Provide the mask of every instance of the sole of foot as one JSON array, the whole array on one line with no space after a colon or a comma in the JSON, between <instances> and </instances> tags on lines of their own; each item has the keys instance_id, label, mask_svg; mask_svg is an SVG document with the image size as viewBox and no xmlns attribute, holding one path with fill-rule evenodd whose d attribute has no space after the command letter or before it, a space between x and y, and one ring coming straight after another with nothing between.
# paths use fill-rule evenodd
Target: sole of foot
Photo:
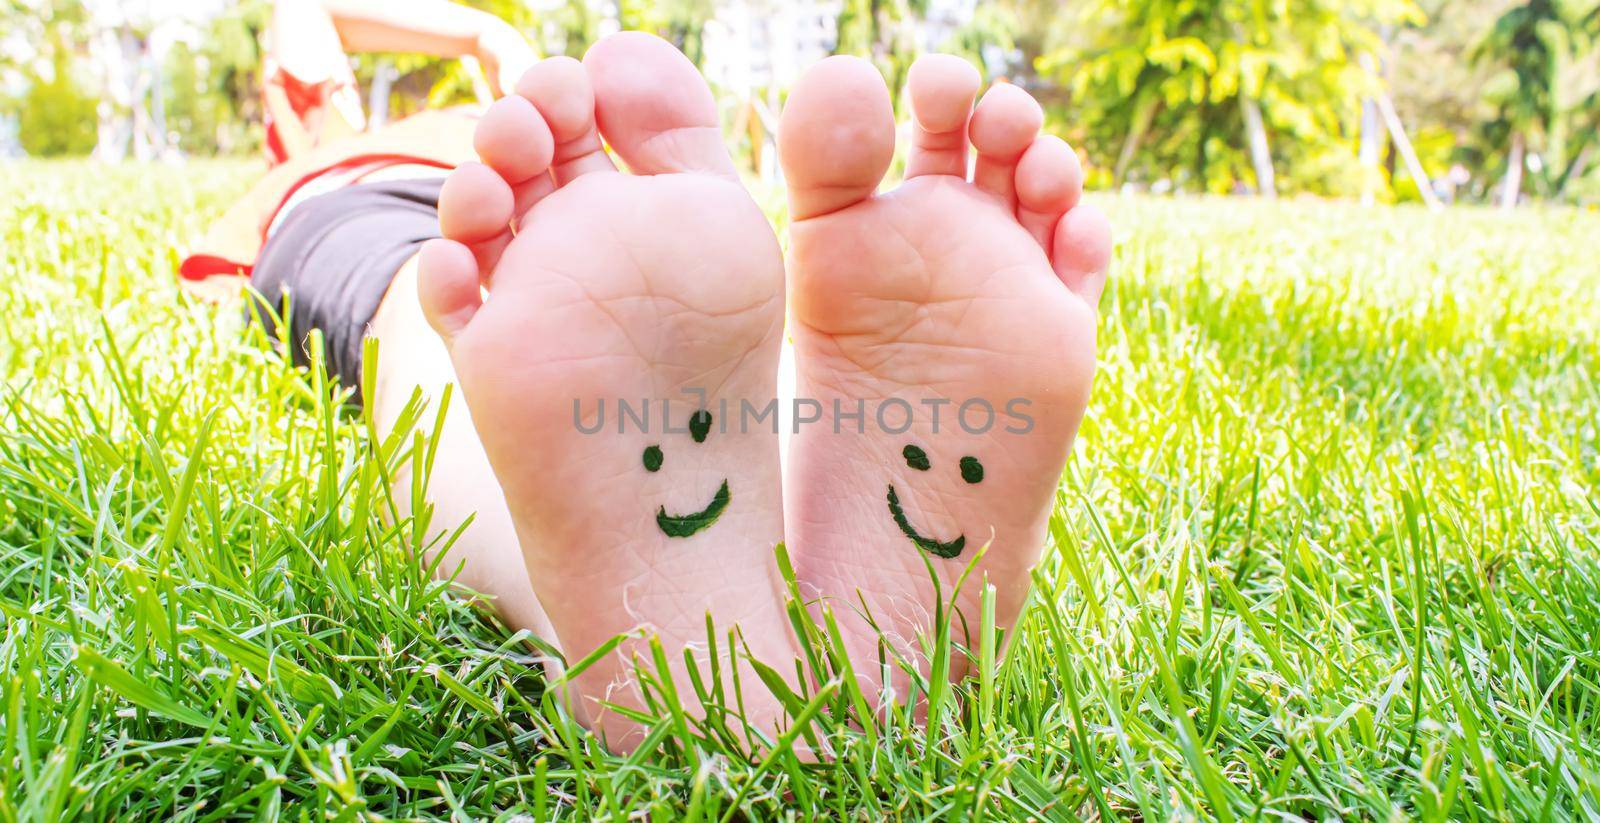
<instances>
[{"instance_id":1,"label":"sole of foot","mask_svg":"<svg viewBox=\"0 0 1600 823\"><path fill-rule=\"evenodd\" d=\"M950 56L929 56L914 64L907 84L914 119L904 182L890 192L876 193L895 153L895 123L889 92L873 66L854 57L830 57L809 70L792 91L780 120L779 151L790 199L789 303L799 396L817 401L822 419L793 435L785 480L788 539L803 589L838 615L857 674L869 688L903 689L906 676L877 683L878 638L927 672L924 648L940 600L952 604L955 643L977 642L983 581L995 586L997 628L1009 630L1024 603L1066 458L1086 407L1095 363L1095 312L1111 250L1110 226L1100 212L1079 203L1083 177L1075 154L1059 138L1041 135L1042 110L1016 86L995 85L973 106L981 78L969 64ZM951 601L954 585L981 551L971 579ZM958 660L949 674L961 677L967 666Z\"/></svg>"},{"instance_id":2,"label":"sole of foot","mask_svg":"<svg viewBox=\"0 0 1600 823\"><path fill-rule=\"evenodd\" d=\"M722 400L773 396L783 321L783 263L768 221L740 184L718 130L713 98L693 65L668 43L648 35L624 32L597 43L582 61L547 59L525 74L513 95L494 103L479 125L474 144L483 162L460 167L446 180L439 205L443 238L423 248L418 292L430 323L445 340L471 415L513 517L532 582L569 664L581 660L621 633L633 637L571 678L567 688L569 709L618 752L637 746L642 728L607 704L636 710L647 704L633 662L652 658L648 637L659 638L679 695L693 695L686 655L710 687L707 615L717 626L723 679L738 671L750 724L770 735L779 712L748 665L729 666L726 632L737 624L753 656L785 670L793 657L773 554L783 528L777 437L759 427L744 431L715 416ZM618 413L618 400L648 410L644 423ZM601 135L630 170L619 172L602 146Z\"/></svg>"}]
</instances>

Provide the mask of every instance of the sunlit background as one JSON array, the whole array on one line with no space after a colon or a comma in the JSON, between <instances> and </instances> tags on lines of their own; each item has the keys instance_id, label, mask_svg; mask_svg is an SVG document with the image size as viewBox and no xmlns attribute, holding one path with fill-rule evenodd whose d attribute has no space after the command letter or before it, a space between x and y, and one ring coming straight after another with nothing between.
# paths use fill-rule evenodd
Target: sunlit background
<instances>
[{"instance_id":1,"label":"sunlit background","mask_svg":"<svg viewBox=\"0 0 1600 823\"><path fill-rule=\"evenodd\" d=\"M1023 85L1046 104L1050 129L1071 141L1085 157L1093 188L1360 198L1365 201L1494 202L1507 206L1534 200L1592 204L1600 199L1600 50L1600 4L1592 0L1083 0L820 0L470 0L517 26L542 53L579 55L597 38L621 28L654 31L674 42L701 67L718 91L730 140L750 173L773 178L772 136L785 91L807 65L832 52L869 57L897 89L916 54L936 50L964 55L991 77ZM0 156L91 155L104 162L161 161L259 152L260 55L270 4L262 0L6 0L0 7ZM356 57L371 122L378 124L428 106L473 99L471 79L457 63L406 55Z\"/></svg>"}]
</instances>

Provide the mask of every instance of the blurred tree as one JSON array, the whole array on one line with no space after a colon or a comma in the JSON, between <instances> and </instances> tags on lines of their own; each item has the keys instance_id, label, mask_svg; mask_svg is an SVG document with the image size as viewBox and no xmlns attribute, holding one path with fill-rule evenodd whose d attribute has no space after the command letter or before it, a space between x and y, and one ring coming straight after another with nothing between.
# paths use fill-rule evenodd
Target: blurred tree
<instances>
[{"instance_id":1,"label":"blurred tree","mask_svg":"<svg viewBox=\"0 0 1600 823\"><path fill-rule=\"evenodd\" d=\"M697 66L702 65L704 58L702 36L703 26L715 15L713 0L618 0L618 19L622 29L652 32L673 43Z\"/></svg>"},{"instance_id":2,"label":"blurred tree","mask_svg":"<svg viewBox=\"0 0 1600 823\"><path fill-rule=\"evenodd\" d=\"M89 16L83 0L0 0L0 34L7 35L0 38L0 69L30 75L39 73L45 66L52 65L58 50L77 52L86 45L90 34Z\"/></svg>"},{"instance_id":3,"label":"blurred tree","mask_svg":"<svg viewBox=\"0 0 1600 823\"><path fill-rule=\"evenodd\" d=\"M1575 187L1600 166L1596 161L1600 151L1600 87L1579 102L1572 116L1571 129L1573 140L1569 147L1572 157L1552 180L1552 197L1565 198Z\"/></svg>"},{"instance_id":4,"label":"blurred tree","mask_svg":"<svg viewBox=\"0 0 1600 823\"><path fill-rule=\"evenodd\" d=\"M1276 3L1239 0L1095 0L1067 24L1075 29L1066 43L1041 58L1041 71L1063 81L1071 91L1076 116L1093 125L1084 137L1092 157L1111 158L1115 183L1136 177L1204 190L1230 190L1251 178L1256 191L1271 195L1278 187L1274 158L1290 160L1290 170L1314 169L1318 187L1352 177L1355 160L1353 145L1361 96L1378 87L1378 79L1359 59L1378 50L1377 26L1421 19L1411 0L1362 0L1354 4L1327 0L1286 0ZM1303 188L1314 181L1290 180L1290 188ZM1286 139L1287 145L1274 145L1272 133Z\"/></svg>"},{"instance_id":5,"label":"blurred tree","mask_svg":"<svg viewBox=\"0 0 1600 823\"><path fill-rule=\"evenodd\" d=\"M54 49L52 70L48 79L35 74L29 89L21 101L18 124L20 142L24 151L33 156L44 157L85 155L94 149L97 140L95 98L82 90L74 80L67 50L58 43Z\"/></svg>"},{"instance_id":6,"label":"blurred tree","mask_svg":"<svg viewBox=\"0 0 1600 823\"><path fill-rule=\"evenodd\" d=\"M974 31L958 32L957 42L969 37L982 43L992 44L1002 50L1005 58L1003 65L996 66L985 49L968 46L967 50L983 58L991 72L1003 73L1008 80L1039 95L1048 96L1060 89L1056 84L1044 82L1038 73L1038 64L1055 38L1055 32L1062 8L1056 0L999 0L993 3L981 4L972 22L966 28ZM1051 100L1041 99L1047 106Z\"/></svg>"},{"instance_id":7,"label":"blurred tree","mask_svg":"<svg viewBox=\"0 0 1600 823\"><path fill-rule=\"evenodd\" d=\"M601 16L596 4L590 0L566 0L565 4L554 13L547 16L540 24L541 37L536 37L535 41L546 55L562 54L579 59L599 36ZM560 42L550 42L556 39Z\"/></svg>"},{"instance_id":8,"label":"blurred tree","mask_svg":"<svg viewBox=\"0 0 1600 823\"><path fill-rule=\"evenodd\" d=\"M89 17L82 0L3 0L0 5L0 55L0 78L25 88L20 98L0 101L0 106L17 117L19 143L27 153L40 156L77 155L92 151L95 141L96 99L73 73L77 57L87 46L90 34Z\"/></svg>"},{"instance_id":9,"label":"blurred tree","mask_svg":"<svg viewBox=\"0 0 1600 823\"><path fill-rule=\"evenodd\" d=\"M1475 144L1478 124L1495 116L1493 108L1484 101L1484 87L1493 70L1470 60L1471 47L1507 5L1508 0L1418 0L1427 20L1419 25L1393 30L1382 64L1382 72L1396 109L1413 127L1424 166L1454 197L1473 196L1483 190L1482 157ZM1396 180L1394 151L1381 155L1388 143L1382 134L1375 134L1373 163L1384 162L1386 173L1379 173L1374 183L1384 189L1383 194L1404 197L1410 192L1403 180Z\"/></svg>"},{"instance_id":10,"label":"blurred tree","mask_svg":"<svg viewBox=\"0 0 1600 823\"><path fill-rule=\"evenodd\" d=\"M1592 127L1577 135L1571 130L1575 122L1593 124L1596 80L1592 63L1578 62L1594 54L1593 20L1597 13L1592 0L1526 0L1506 10L1473 49L1473 60L1497 68L1485 87L1485 98L1494 107L1497 117L1483 124L1481 135L1489 146L1500 149L1504 160L1500 197L1501 208L1513 208L1521 193L1530 150L1539 152L1535 172L1536 190L1545 195L1558 193L1573 176L1574 164L1585 159L1594 136Z\"/></svg>"},{"instance_id":11,"label":"blurred tree","mask_svg":"<svg viewBox=\"0 0 1600 823\"><path fill-rule=\"evenodd\" d=\"M178 42L168 54L163 76L166 87L166 117L169 128L178 135L178 146L186 153L211 154L255 151L260 141L261 36L271 18L270 0L241 0L208 21L196 44Z\"/></svg>"}]
</instances>

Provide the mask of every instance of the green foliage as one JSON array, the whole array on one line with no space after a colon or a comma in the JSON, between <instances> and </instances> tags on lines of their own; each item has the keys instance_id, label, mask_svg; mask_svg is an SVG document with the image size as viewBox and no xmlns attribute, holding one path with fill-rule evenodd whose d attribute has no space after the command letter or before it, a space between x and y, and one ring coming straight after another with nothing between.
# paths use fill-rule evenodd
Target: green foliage
<instances>
[{"instance_id":1,"label":"green foliage","mask_svg":"<svg viewBox=\"0 0 1600 823\"><path fill-rule=\"evenodd\" d=\"M1552 84L1559 73L1559 61L1571 48L1571 34L1569 17L1561 0L1529 0L1509 8L1487 32L1473 54L1474 59L1502 64L1502 69L1491 78L1486 89L1486 98L1509 118L1513 127L1535 127L1551 114L1554 104Z\"/></svg>"},{"instance_id":2,"label":"green foliage","mask_svg":"<svg viewBox=\"0 0 1600 823\"><path fill-rule=\"evenodd\" d=\"M0 167L0 372L0 746L0 815L7 819L280 818L787 819L1579 819L1600 806L1600 514L1592 492L1600 482L1600 285L1589 249L1600 215L1569 210L1448 211L1228 199L1095 198L1120 228L1114 275L1099 315L1102 371L1050 522L1052 537L1022 621L1007 638L982 629L977 649L928 638L941 660L967 656L977 676L951 688L908 677L928 705L926 726L905 710L880 718L850 706L861 695L823 659L806 665L826 675L789 700L800 719L773 755L752 762L720 724L656 710L644 752L609 756L546 703L539 645L477 614L468 594L434 581L415 559L426 523L390 517L385 481L402 464L426 484L426 441L373 439L362 417L342 413L324 378L299 374L239 326L239 307L195 304L171 285L172 249L248 183L251 165L198 163L181 170L27 162ZM811 763L786 746L808 735L834 755Z\"/></svg>"},{"instance_id":3,"label":"green foliage","mask_svg":"<svg viewBox=\"0 0 1600 823\"><path fill-rule=\"evenodd\" d=\"M179 146L186 152L201 154L254 152L260 141L261 38L270 20L271 8L267 0L251 0L234 4L209 22L197 48L181 41L168 53L162 79L166 85L165 105L168 128L179 135Z\"/></svg>"},{"instance_id":4,"label":"green foliage","mask_svg":"<svg viewBox=\"0 0 1600 823\"><path fill-rule=\"evenodd\" d=\"M1379 168L1357 160L1361 100L1381 91L1391 96L1432 177L1462 165L1470 172L1461 196L1482 198L1504 170L1512 134L1520 135L1528 150L1526 187L1533 195L1570 201L1594 198L1600 166L1600 0L1091 0L1067 5L1053 0L985 0L941 43L924 38L930 0L840 0L834 51L871 59L895 90L903 87L909 67L923 45L961 55L988 73L1021 84L1046 106L1051 127L1087 154L1087 178L1094 187L1129 182L1193 191L1232 192L1258 187L1250 154L1248 108L1259 109L1279 188L1287 192L1406 198L1417 189L1384 136ZM168 124L189 153L249 152L259 140L259 39L271 0L227 4L193 48L181 46L170 54L165 68ZM655 32L677 45L697 64L704 60L703 28L717 15L715 0L459 0L505 20L525 35L540 54L582 55L611 16L624 28ZM470 77L458 62L413 55L357 55L357 77L367 84L380 61L400 72L389 100L391 117L477 100ZM0 68L18 68L17 54L34 54L30 44L59 42L79 54L95 29L82 0L8 0L0 6L0 29L31 48L9 52L0 43Z\"/></svg>"},{"instance_id":5,"label":"green foliage","mask_svg":"<svg viewBox=\"0 0 1600 823\"><path fill-rule=\"evenodd\" d=\"M624 29L652 32L672 43L694 63L700 65L704 58L702 35L703 26L714 16L713 0L620 0L619 22Z\"/></svg>"},{"instance_id":6,"label":"green foliage","mask_svg":"<svg viewBox=\"0 0 1600 823\"><path fill-rule=\"evenodd\" d=\"M1170 179L1190 189L1228 192L1249 178L1241 98L1260 106L1279 156L1316 157L1332 153L1351 154L1360 97L1378 88L1370 61L1379 46L1376 27L1419 18L1409 0L1377 0L1354 7L1331 0L1295 0L1285 3L1261 3L1250 0L1142 0L1133 4L1103 0L1082 6L1065 43L1043 59L1041 69L1070 88L1074 116L1092 125L1085 134L1091 158L1114 167L1116 178Z\"/></svg>"},{"instance_id":7,"label":"green foliage","mask_svg":"<svg viewBox=\"0 0 1600 823\"><path fill-rule=\"evenodd\" d=\"M0 54L0 69L20 70L24 74L33 74L37 59L53 64L59 51L71 51L82 46L92 32L89 11L83 0L0 0Z\"/></svg>"},{"instance_id":8,"label":"green foliage","mask_svg":"<svg viewBox=\"0 0 1600 823\"><path fill-rule=\"evenodd\" d=\"M884 76L890 88L897 90L903 88L911 65L918 53L915 37L916 26L927 9L928 0L845 0L836 22L837 40L833 53L855 55L870 60ZM895 94L896 106L900 103L899 95Z\"/></svg>"},{"instance_id":9,"label":"green foliage","mask_svg":"<svg viewBox=\"0 0 1600 823\"><path fill-rule=\"evenodd\" d=\"M21 77L26 86L18 98L4 100L4 108L17 116L20 142L25 153L43 157L88 154L96 143L96 100L74 74L74 53L85 41L90 31L88 11L81 0L5 0L0 3L0 80Z\"/></svg>"},{"instance_id":10,"label":"green foliage","mask_svg":"<svg viewBox=\"0 0 1600 823\"><path fill-rule=\"evenodd\" d=\"M1600 122L1600 54L1595 48L1594 20L1600 17L1600 5L1591 0L1525 0L1504 11L1471 52L1474 61L1494 68L1485 85L1484 98L1497 116L1480 124L1477 135L1488 151L1501 157L1515 134L1520 136L1535 150L1541 152L1541 165L1529 178L1538 192L1548 195L1560 195L1574 175L1574 164L1587 146L1597 145L1595 131Z\"/></svg>"},{"instance_id":11,"label":"green foliage","mask_svg":"<svg viewBox=\"0 0 1600 823\"><path fill-rule=\"evenodd\" d=\"M18 117L19 140L24 151L33 156L46 157L85 155L94 149L97 137L96 98L85 92L72 78L69 65L63 56L57 59L52 78L35 77L20 103Z\"/></svg>"},{"instance_id":12,"label":"green foliage","mask_svg":"<svg viewBox=\"0 0 1600 823\"><path fill-rule=\"evenodd\" d=\"M594 5L586 0L568 0L547 17L540 29L544 36L535 40L547 55L563 54L575 58L581 58L591 44L599 38L600 16Z\"/></svg>"}]
</instances>

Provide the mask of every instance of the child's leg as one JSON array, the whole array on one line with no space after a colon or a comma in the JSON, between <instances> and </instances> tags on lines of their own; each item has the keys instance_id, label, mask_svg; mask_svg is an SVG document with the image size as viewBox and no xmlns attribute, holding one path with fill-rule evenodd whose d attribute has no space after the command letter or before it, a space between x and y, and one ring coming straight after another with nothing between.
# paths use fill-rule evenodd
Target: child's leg
<instances>
[{"instance_id":1,"label":"child's leg","mask_svg":"<svg viewBox=\"0 0 1600 823\"><path fill-rule=\"evenodd\" d=\"M453 393L444 425L433 434L439 439L426 499L433 509L429 526L429 540L455 532L469 517L473 520L449 552L440 570L447 575L460 566L457 582L493 598L493 607L513 628L529 630L548 641L556 638L530 585L522 553L500 486L492 473L458 388ZM371 332L379 341L380 349L375 397L367 398L381 433L389 432L415 389L420 387L431 406L419 425L432 426L444 387L457 381L448 354L424 318L417 300L415 257L396 276L371 322ZM412 476L405 470L396 480L396 500L404 515L411 499Z\"/></svg>"},{"instance_id":2,"label":"child's leg","mask_svg":"<svg viewBox=\"0 0 1600 823\"><path fill-rule=\"evenodd\" d=\"M358 398L372 410L381 433L387 435L418 387L433 405L456 378L441 342L424 319L418 303L415 258L424 241L437 235L439 181L418 178L359 184L305 200L285 215L263 248L251 273L251 285L276 312L257 312L272 334L284 333L289 340L287 353L297 364L308 365L306 346L312 331L320 332L325 367L343 386L360 389L363 375L363 337L378 337L377 379L370 396ZM427 542L449 536L471 520L440 568L465 585L488 596L508 624L554 639L536 602L500 488L490 471L463 400L457 395L437 436L435 460L425 494L432 511ZM415 478L403 473L397 480L397 501L402 516L408 515ZM435 424L437 406L424 413L417 426L425 431Z\"/></svg>"}]
</instances>

